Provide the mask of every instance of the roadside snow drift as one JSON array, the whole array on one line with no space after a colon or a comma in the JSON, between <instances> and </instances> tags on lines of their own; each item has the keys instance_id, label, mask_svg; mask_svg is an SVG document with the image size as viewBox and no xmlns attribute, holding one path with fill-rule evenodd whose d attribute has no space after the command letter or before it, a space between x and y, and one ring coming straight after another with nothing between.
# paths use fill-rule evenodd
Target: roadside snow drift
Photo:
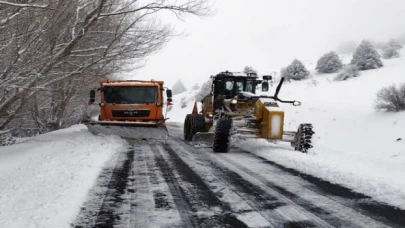
<instances>
[{"instance_id":1,"label":"roadside snow drift","mask_svg":"<svg viewBox=\"0 0 405 228\"><path fill-rule=\"evenodd\" d=\"M0 227L15 228L25 227L58 228L68 227L78 213L82 204L85 200L88 191L92 186L101 170L104 163L114 154L127 144L117 136L103 137L96 137L89 133L84 125L77 125L70 128L30 138L26 138L14 145L0 148Z\"/></svg>"},{"instance_id":2,"label":"roadside snow drift","mask_svg":"<svg viewBox=\"0 0 405 228\"><path fill-rule=\"evenodd\" d=\"M296 107L286 104L280 104L285 111L285 120L284 127L285 131L296 130L300 123L312 123L314 127L314 147L307 155L293 151L288 143L271 143L264 140L254 140L240 141L237 145L246 150L257 154L267 159L343 186L372 197L376 200L383 202L405 209L405 112L392 113L376 112L373 107L377 91L386 86L405 82L405 56L397 59L384 60L384 67L375 70L363 71L359 77L340 82L332 80L337 74L323 74L319 75L313 72L309 80L286 82L282 87L279 97L284 100L298 100L302 102L302 106ZM173 108L174 121L183 122L186 114L191 113L194 102L192 93L197 92L189 91L174 98L175 102L180 100L187 101L187 107L182 109L177 102ZM267 95L273 94L278 83L274 83ZM350 62L351 56L342 56L344 63ZM307 68L313 70L316 66L312 63L305 64Z\"/></svg>"}]
</instances>

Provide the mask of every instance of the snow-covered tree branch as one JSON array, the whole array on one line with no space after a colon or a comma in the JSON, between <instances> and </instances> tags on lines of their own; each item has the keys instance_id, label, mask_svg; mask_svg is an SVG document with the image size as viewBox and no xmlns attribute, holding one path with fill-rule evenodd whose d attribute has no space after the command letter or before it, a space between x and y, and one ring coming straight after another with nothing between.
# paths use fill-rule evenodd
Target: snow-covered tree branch
<instances>
[{"instance_id":1,"label":"snow-covered tree branch","mask_svg":"<svg viewBox=\"0 0 405 228\"><path fill-rule=\"evenodd\" d=\"M175 12L176 16L180 15L189 14L201 16L208 15L209 9L206 0L148 0L144 1L132 0L81 0L77 1L63 0L42 0L32 1L0 1L0 71L0 129L8 129L23 122L27 124L31 124L30 128L36 128L43 132L56 129L63 124L78 107L84 104L82 95L87 97L89 87L94 85L98 80L116 75L128 68L133 69L140 67L144 59L150 54L160 49L173 35L173 31L169 26L156 19L161 11Z\"/></svg>"}]
</instances>

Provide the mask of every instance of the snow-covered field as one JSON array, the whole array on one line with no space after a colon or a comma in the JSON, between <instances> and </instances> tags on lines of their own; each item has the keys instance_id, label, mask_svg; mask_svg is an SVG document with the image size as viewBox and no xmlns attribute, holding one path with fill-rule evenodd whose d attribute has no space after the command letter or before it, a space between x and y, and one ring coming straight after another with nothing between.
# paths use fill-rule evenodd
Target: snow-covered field
<instances>
[{"instance_id":1,"label":"snow-covered field","mask_svg":"<svg viewBox=\"0 0 405 228\"><path fill-rule=\"evenodd\" d=\"M96 137L89 133L84 125L77 125L70 128L30 138L23 139L14 145L0 148L0 227L9 228L51 227L68 228L79 211L90 189L94 183L106 161L112 158L115 153L127 145L125 141L115 136L104 137L100 136Z\"/></svg>"},{"instance_id":2,"label":"snow-covered field","mask_svg":"<svg viewBox=\"0 0 405 228\"><path fill-rule=\"evenodd\" d=\"M405 112L393 113L376 112L373 107L377 91L388 85L405 82L405 57L384 61L385 67L375 70L363 71L360 77L341 82L333 81L336 74L324 75L318 75L313 72L310 79L298 82L286 83L282 87L279 97L286 100L302 100L302 106L296 107L290 105L280 104L285 111L285 130L295 130L300 123L312 123L314 127L314 147L309 154L304 154L293 151L286 143L271 143L264 140L249 140L238 144L244 149L250 151L275 162L350 188L356 191L372 197L377 200L405 209L405 180L403 176L405 172ZM194 104L193 95L198 91L189 91L174 97L175 105L169 113L171 120L177 122L183 122L186 114L191 112ZM307 68L313 71L315 66L313 62L307 64ZM344 63L350 61L350 56L343 56ZM187 107L181 109L181 103L185 103ZM275 83L269 93L274 93Z\"/></svg>"}]
</instances>

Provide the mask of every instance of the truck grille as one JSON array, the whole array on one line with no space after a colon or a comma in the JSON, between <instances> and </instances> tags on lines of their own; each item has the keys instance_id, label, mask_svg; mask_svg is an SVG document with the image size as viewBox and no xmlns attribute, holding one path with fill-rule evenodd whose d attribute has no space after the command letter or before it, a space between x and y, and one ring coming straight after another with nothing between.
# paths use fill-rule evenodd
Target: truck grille
<instances>
[{"instance_id":1,"label":"truck grille","mask_svg":"<svg viewBox=\"0 0 405 228\"><path fill-rule=\"evenodd\" d=\"M112 113L113 117L148 117L150 114L150 110L112 110Z\"/></svg>"}]
</instances>

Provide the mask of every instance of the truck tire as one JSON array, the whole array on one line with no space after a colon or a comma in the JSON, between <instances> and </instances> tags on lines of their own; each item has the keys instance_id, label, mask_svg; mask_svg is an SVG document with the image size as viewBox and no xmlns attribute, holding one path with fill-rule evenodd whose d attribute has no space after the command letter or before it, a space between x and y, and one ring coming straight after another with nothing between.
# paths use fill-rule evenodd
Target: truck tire
<instances>
[{"instance_id":1,"label":"truck tire","mask_svg":"<svg viewBox=\"0 0 405 228\"><path fill-rule=\"evenodd\" d=\"M223 118L219 118L216 125L215 132L213 146L213 151L216 152L229 152L230 148L230 141L231 131L233 124L233 120L231 119Z\"/></svg>"},{"instance_id":2,"label":"truck tire","mask_svg":"<svg viewBox=\"0 0 405 228\"><path fill-rule=\"evenodd\" d=\"M185 118L183 130L184 138L184 140L189 141L191 141L192 137L191 132L191 122L192 114L187 114Z\"/></svg>"},{"instance_id":3,"label":"truck tire","mask_svg":"<svg viewBox=\"0 0 405 228\"><path fill-rule=\"evenodd\" d=\"M198 132L205 132L205 119L203 115L199 114L193 114L191 118L191 138Z\"/></svg>"}]
</instances>

